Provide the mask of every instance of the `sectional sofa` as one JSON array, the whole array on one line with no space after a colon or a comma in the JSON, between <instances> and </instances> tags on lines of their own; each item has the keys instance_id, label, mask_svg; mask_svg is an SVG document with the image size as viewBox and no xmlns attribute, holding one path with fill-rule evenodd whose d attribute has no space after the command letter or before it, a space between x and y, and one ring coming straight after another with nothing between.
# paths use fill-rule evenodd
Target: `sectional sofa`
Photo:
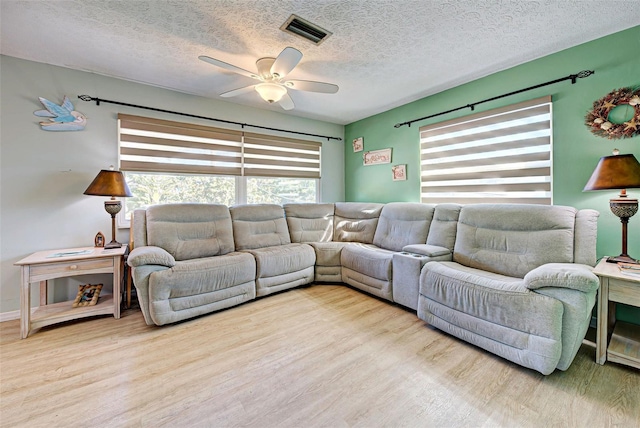
<instances>
[{"instance_id":1,"label":"sectional sofa","mask_svg":"<svg viewBox=\"0 0 640 428\"><path fill-rule=\"evenodd\" d=\"M176 204L155 206L133 212L133 249L128 258L142 313L147 324L164 325L226 308L272 293L311 283L342 283L416 311L418 317L437 328L516 363L545 374L570 367L588 327L599 281L591 271L596 261L597 211L567 207L511 204L435 205L412 203L333 203L327 204L247 205Z\"/></svg>"}]
</instances>

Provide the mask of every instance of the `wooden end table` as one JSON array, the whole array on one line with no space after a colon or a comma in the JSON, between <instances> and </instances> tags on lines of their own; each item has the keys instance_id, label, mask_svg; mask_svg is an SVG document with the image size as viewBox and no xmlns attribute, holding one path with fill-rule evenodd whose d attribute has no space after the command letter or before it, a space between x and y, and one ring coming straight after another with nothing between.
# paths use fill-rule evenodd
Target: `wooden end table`
<instances>
[{"instance_id":1,"label":"wooden end table","mask_svg":"<svg viewBox=\"0 0 640 428\"><path fill-rule=\"evenodd\" d=\"M598 316L596 342L596 362L603 365L607 360L618 363L640 368L640 326L622 322L615 322L615 303L618 302L633 306L640 307L640 278L622 273L616 263L608 263L604 257L597 265L593 272L600 278L600 288L598 294Z\"/></svg>"},{"instance_id":2,"label":"wooden end table","mask_svg":"<svg viewBox=\"0 0 640 428\"><path fill-rule=\"evenodd\" d=\"M21 267L21 303L20 308L21 330L21 339L27 338L33 330L49 325L90 316L109 314L113 314L116 319L120 318L121 263L128 247L124 244L121 248L109 249L89 247L44 251L36 252L14 264ZM72 300L48 305L47 298L48 280L53 279L81 275L109 273L113 275L113 295L101 294L96 305L72 308ZM32 283L40 283L40 305L32 314L30 306Z\"/></svg>"}]
</instances>

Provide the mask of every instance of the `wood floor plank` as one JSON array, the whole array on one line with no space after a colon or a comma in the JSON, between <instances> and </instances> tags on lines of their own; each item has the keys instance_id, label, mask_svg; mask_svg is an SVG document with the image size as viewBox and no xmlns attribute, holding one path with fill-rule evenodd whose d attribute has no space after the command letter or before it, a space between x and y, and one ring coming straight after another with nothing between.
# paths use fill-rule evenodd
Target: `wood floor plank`
<instances>
[{"instance_id":1,"label":"wood floor plank","mask_svg":"<svg viewBox=\"0 0 640 428\"><path fill-rule=\"evenodd\" d=\"M127 310L120 320L107 316L43 328L25 340L20 340L19 321L0 323L0 427L61 427L84 426L117 427L237 427L322 427L435 426L439 427L640 426L640 370L611 363L600 366L594 362L595 348L583 344L571 368L545 376L509 362L426 325L412 312L346 287L319 285L292 290L203 317L164 327L146 326L139 311Z\"/></svg>"}]
</instances>

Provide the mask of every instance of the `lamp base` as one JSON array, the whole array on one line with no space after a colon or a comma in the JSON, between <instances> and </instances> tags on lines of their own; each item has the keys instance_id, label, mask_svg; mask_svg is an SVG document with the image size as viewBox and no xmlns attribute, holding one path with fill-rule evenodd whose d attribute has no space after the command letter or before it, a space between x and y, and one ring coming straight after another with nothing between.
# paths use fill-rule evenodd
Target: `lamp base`
<instances>
[{"instance_id":1,"label":"lamp base","mask_svg":"<svg viewBox=\"0 0 640 428\"><path fill-rule=\"evenodd\" d=\"M122 246L122 244L116 241L111 241L111 242L105 245L104 248L105 250L117 248L121 248Z\"/></svg>"},{"instance_id":2,"label":"lamp base","mask_svg":"<svg viewBox=\"0 0 640 428\"><path fill-rule=\"evenodd\" d=\"M621 255L619 256L611 256L607 258L607 262L612 263L619 263L636 264L640 264L638 260L632 258L626 255Z\"/></svg>"}]
</instances>

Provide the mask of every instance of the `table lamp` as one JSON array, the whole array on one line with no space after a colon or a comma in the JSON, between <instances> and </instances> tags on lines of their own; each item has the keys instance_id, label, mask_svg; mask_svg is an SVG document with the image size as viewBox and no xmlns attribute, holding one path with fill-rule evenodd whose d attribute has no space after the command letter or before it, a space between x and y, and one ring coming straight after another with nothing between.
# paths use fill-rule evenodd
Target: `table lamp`
<instances>
[{"instance_id":1,"label":"table lamp","mask_svg":"<svg viewBox=\"0 0 640 428\"><path fill-rule=\"evenodd\" d=\"M640 164L636 158L631 154L620 155L618 150L615 149L612 156L605 156L600 159L591 177L584 188L584 191L619 189L621 192L618 198L610 199L610 208L613 213L620 218L622 225L622 253L616 257L609 257L606 261L614 263L620 262L629 263L638 263L638 261L630 257L627 253L627 229L629 218L633 216L638 210L638 200L629 198L626 192L626 188L640 188Z\"/></svg>"},{"instance_id":2,"label":"table lamp","mask_svg":"<svg viewBox=\"0 0 640 428\"><path fill-rule=\"evenodd\" d=\"M105 249L119 248L123 245L116 241L116 225L115 216L122 209L121 201L114 198L119 197L129 197L133 196L126 182L123 174L119 171L115 171L112 165L109 170L101 170L85 191L84 195L105 196L109 196L112 198L104 202L105 210L111 215L112 221L112 238L111 242L104 246Z\"/></svg>"}]
</instances>

